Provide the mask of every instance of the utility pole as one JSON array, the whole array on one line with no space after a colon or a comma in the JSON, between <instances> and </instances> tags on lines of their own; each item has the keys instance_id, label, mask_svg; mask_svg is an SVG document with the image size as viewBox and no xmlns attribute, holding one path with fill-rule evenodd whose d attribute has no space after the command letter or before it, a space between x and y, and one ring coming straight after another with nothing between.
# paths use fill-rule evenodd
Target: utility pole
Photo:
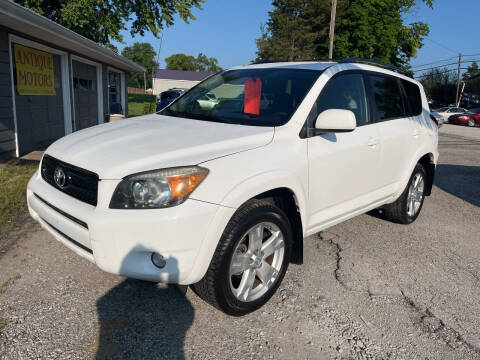
<instances>
[{"instance_id":1,"label":"utility pole","mask_svg":"<svg viewBox=\"0 0 480 360\"><path fill-rule=\"evenodd\" d=\"M335 28L336 12L337 0L332 0L331 16L330 23L330 27L329 38L330 42L329 47L329 59L332 60L333 58L333 48L334 34Z\"/></svg>"},{"instance_id":2,"label":"utility pole","mask_svg":"<svg viewBox=\"0 0 480 360\"><path fill-rule=\"evenodd\" d=\"M456 99L455 105L456 104L458 104L459 100L459 94L460 84L461 66L461 58L462 54L460 52L459 54L458 67L457 82Z\"/></svg>"},{"instance_id":3,"label":"utility pole","mask_svg":"<svg viewBox=\"0 0 480 360\"><path fill-rule=\"evenodd\" d=\"M146 94L146 71L144 71L144 94Z\"/></svg>"},{"instance_id":4,"label":"utility pole","mask_svg":"<svg viewBox=\"0 0 480 360\"><path fill-rule=\"evenodd\" d=\"M460 98L459 96L458 101L456 105L458 107L460 106L461 96L463 94L465 87L466 84L463 80L462 85L463 83L462 88L462 90L460 92Z\"/></svg>"},{"instance_id":5,"label":"utility pole","mask_svg":"<svg viewBox=\"0 0 480 360\"><path fill-rule=\"evenodd\" d=\"M159 58L162 45L163 41L163 31L162 31L157 54L156 61L158 67L159 65ZM152 75L151 73L152 79L152 94L154 94L154 87L155 83L154 80L155 80L154 76L157 69L153 69L152 67Z\"/></svg>"}]
</instances>

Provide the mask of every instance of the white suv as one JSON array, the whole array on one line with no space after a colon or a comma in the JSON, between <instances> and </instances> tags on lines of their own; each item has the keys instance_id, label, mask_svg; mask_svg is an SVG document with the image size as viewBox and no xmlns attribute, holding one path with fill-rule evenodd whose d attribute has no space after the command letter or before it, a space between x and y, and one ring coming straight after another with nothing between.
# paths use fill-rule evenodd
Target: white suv
<instances>
[{"instance_id":1,"label":"white suv","mask_svg":"<svg viewBox=\"0 0 480 360\"><path fill-rule=\"evenodd\" d=\"M29 182L27 194L30 214L61 243L107 272L150 281L193 285L194 291L208 302L229 314L241 315L259 308L274 294L286 272L289 262L301 263L304 238L345 220L381 206L387 218L405 225L414 221L422 208L425 195L430 195L437 158L437 127L430 117L427 100L421 85L410 78L377 66L348 62L312 62L260 64L234 68L214 75L187 92L160 113L104 124L73 133L52 144L45 153L38 171ZM213 94L219 102L202 106L205 94Z\"/></svg>"}]
</instances>

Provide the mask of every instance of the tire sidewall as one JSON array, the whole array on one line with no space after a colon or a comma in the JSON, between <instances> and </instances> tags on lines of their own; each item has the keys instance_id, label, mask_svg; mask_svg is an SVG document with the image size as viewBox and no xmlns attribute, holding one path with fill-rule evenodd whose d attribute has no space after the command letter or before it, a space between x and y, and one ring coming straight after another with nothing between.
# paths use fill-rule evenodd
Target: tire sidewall
<instances>
[{"instance_id":1,"label":"tire sidewall","mask_svg":"<svg viewBox=\"0 0 480 360\"><path fill-rule=\"evenodd\" d=\"M402 208L403 216L405 220L405 223L411 223L416 220L420 213L422 209L425 199L425 192L427 179L426 172L424 168L421 164L417 164L410 178L404 193L402 201ZM408 195L410 187L416 174L421 173L424 181L424 187L422 196L422 200L419 208L417 212L412 216L408 216Z\"/></svg>"},{"instance_id":2,"label":"tire sidewall","mask_svg":"<svg viewBox=\"0 0 480 360\"><path fill-rule=\"evenodd\" d=\"M270 207L257 207L247 214L248 219L242 219L238 226L234 227L222 235L228 243L227 248L222 259L220 267L216 277L216 283L221 285L216 287L217 297L220 306L228 313L232 315L243 315L257 309L266 303L273 295L282 281L287 269L291 253L292 239L292 232L288 219L281 210ZM231 291L229 274L231 261L234 251L245 233L256 224L263 222L271 222L278 226L282 232L285 244L284 257L278 277L274 285L261 297L255 301L247 302L243 302L237 299Z\"/></svg>"}]
</instances>

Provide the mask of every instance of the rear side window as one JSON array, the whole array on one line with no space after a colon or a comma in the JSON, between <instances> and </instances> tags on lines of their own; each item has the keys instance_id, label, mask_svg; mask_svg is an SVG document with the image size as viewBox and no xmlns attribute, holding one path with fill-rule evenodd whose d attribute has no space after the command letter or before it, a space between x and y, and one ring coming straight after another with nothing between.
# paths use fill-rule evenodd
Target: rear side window
<instances>
[{"instance_id":1,"label":"rear side window","mask_svg":"<svg viewBox=\"0 0 480 360\"><path fill-rule=\"evenodd\" d=\"M322 112L329 109L339 109L350 110L355 114L357 126L365 125L369 122L368 109L364 79L362 74L343 74L333 78L333 79L328 82L325 88L321 93L316 103L315 118Z\"/></svg>"},{"instance_id":2,"label":"rear side window","mask_svg":"<svg viewBox=\"0 0 480 360\"><path fill-rule=\"evenodd\" d=\"M382 76L370 75L368 76L375 104L375 119L378 121L390 119L404 116L405 114L401 92L396 78L387 76Z\"/></svg>"},{"instance_id":3,"label":"rear side window","mask_svg":"<svg viewBox=\"0 0 480 360\"><path fill-rule=\"evenodd\" d=\"M162 99L166 100L168 101L173 100L178 96L177 92L173 91L167 91L162 94Z\"/></svg>"},{"instance_id":4,"label":"rear side window","mask_svg":"<svg viewBox=\"0 0 480 360\"><path fill-rule=\"evenodd\" d=\"M409 81L405 80L401 80L405 91L408 103L407 110L407 116L416 116L422 114L422 102L421 98L420 89L417 85Z\"/></svg>"}]
</instances>

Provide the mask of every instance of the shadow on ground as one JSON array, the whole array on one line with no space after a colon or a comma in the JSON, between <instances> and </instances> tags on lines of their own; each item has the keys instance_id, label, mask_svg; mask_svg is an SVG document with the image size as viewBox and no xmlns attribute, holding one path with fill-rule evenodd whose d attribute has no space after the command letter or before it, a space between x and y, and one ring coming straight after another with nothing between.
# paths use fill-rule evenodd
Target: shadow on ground
<instances>
[{"instance_id":1,"label":"shadow on ground","mask_svg":"<svg viewBox=\"0 0 480 360\"><path fill-rule=\"evenodd\" d=\"M435 185L441 189L478 207L480 207L480 166L470 166L447 164L439 164L437 166L435 178Z\"/></svg>"},{"instance_id":2,"label":"shadow on ground","mask_svg":"<svg viewBox=\"0 0 480 360\"><path fill-rule=\"evenodd\" d=\"M127 279L109 291L97 301L97 308L99 323L98 338L90 349L95 355L95 359L185 359L184 350L184 339L187 331L194 319L194 310L190 302L175 286L161 287L155 283L131 279Z\"/></svg>"}]
</instances>

